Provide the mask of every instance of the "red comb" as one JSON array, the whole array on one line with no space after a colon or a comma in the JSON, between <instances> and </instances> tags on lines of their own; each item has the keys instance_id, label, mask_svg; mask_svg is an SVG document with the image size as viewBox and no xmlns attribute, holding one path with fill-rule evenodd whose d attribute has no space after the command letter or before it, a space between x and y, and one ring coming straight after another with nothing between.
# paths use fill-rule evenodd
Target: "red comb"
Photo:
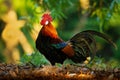
<instances>
[{"instance_id":1,"label":"red comb","mask_svg":"<svg viewBox=\"0 0 120 80\"><path fill-rule=\"evenodd\" d=\"M51 22L52 20L52 18L50 14L47 13L43 15L42 18L41 22L40 23L41 25L45 25L46 21L47 21Z\"/></svg>"},{"instance_id":2,"label":"red comb","mask_svg":"<svg viewBox=\"0 0 120 80\"><path fill-rule=\"evenodd\" d=\"M46 15L45 13L42 17L43 19L47 19L48 21L52 21L52 19L51 15L46 13Z\"/></svg>"}]
</instances>

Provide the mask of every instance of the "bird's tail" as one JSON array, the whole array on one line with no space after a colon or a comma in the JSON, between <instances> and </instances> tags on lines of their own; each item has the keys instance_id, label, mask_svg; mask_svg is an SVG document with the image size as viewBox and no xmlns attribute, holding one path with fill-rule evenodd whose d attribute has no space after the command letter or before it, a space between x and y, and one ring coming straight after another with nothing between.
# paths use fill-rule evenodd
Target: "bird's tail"
<instances>
[{"instance_id":1,"label":"bird's tail","mask_svg":"<svg viewBox=\"0 0 120 80\"><path fill-rule=\"evenodd\" d=\"M103 33L102 33L95 31L91 30L87 30L82 32L93 34L91 35L96 35L103 38L104 39L109 43L112 45L113 45L113 46L117 51L117 46L112 40L110 37Z\"/></svg>"},{"instance_id":2,"label":"bird's tail","mask_svg":"<svg viewBox=\"0 0 120 80\"><path fill-rule=\"evenodd\" d=\"M81 62L86 60L90 60L89 56L90 57L93 59L94 55L95 55L97 50L96 47L96 42L94 36L95 35L96 35L103 38L111 44L116 48L117 48L116 44L106 35L102 33L96 31L90 30L85 30L87 31L83 31L77 34L70 39L70 44L71 42L73 49L74 47L75 55L76 56L72 57L72 60L75 62Z\"/></svg>"}]
</instances>

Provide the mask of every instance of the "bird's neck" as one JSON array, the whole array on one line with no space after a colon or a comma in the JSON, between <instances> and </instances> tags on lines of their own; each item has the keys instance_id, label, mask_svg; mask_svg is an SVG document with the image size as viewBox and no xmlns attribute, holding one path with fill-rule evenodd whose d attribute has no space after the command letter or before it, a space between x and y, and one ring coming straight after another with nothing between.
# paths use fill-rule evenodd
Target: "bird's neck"
<instances>
[{"instance_id":1,"label":"bird's neck","mask_svg":"<svg viewBox=\"0 0 120 80\"><path fill-rule=\"evenodd\" d=\"M56 30L50 22L48 25L43 26L41 30L42 34L42 35L53 38L58 38L58 35Z\"/></svg>"}]
</instances>

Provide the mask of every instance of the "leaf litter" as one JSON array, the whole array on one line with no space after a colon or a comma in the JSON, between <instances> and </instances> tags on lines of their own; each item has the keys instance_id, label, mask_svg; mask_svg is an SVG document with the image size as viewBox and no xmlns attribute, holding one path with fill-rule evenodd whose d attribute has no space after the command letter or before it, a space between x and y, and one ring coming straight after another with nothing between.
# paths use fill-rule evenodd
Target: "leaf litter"
<instances>
[{"instance_id":1,"label":"leaf litter","mask_svg":"<svg viewBox=\"0 0 120 80\"><path fill-rule=\"evenodd\" d=\"M81 66L66 65L66 66L63 65L62 67L54 66L49 66L51 65L37 67L30 65L26 64L24 65L8 64L4 63L0 63L0 80L119 80L120 78L120 69L118 68L113 69L109 70L104 70L94 69L83 66L79 67Z\"/></svg>"}]
</instances>

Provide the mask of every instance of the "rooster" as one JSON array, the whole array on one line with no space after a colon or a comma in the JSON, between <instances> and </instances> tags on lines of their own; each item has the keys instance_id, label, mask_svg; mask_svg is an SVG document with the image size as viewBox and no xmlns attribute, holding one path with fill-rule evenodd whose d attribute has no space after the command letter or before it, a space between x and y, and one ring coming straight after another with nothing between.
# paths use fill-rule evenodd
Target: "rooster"
<instances>
[{"instance_id":1,"label":"rooster","mask_svg":"<svg viewBox=\"0 0 120 80\"><path fill-rule=\"evenodd\" d=\"M115 43L106 35L102 33L96 31L90 30L83 31L78 33L71 38L71 39L66 42L59 37L57 32L55 28L54 27L51 22L52 22L53 19L52 18L50 14L47 13L42 16L42 19L40 23L42 26L41 30L40 31L36 40L36 47L40 52L41 53L50 61L52 65L55 65L55 63L61 63L61 64L63 63L66 58L67 60L67 58L72 60L73 62L78 63L87 63L91 61L94 57L94 56L96 53L96 42L94 38L94 35L96 35L105 39L106 40L115 47L116 47Z\"/></svg>"}]
</instances>

